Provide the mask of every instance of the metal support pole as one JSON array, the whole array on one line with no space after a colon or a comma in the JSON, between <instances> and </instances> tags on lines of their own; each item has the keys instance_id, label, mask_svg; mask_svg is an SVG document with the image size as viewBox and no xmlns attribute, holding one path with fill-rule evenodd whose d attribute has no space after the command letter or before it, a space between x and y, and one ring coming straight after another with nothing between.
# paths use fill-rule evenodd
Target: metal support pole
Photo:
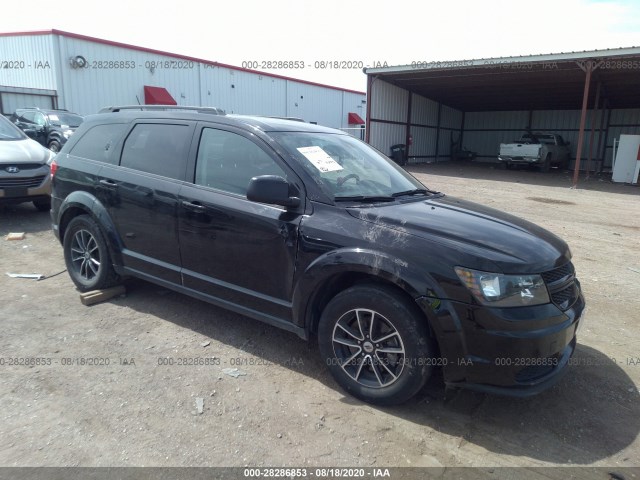
<instances>
[{"instance_id":1,"label":"metal support pole","mask_svg":"<svg viewBox=\"0 0 640 480\"><path fill-rule=\"evenodd\" d=\"M438 102L437 123L436 133L435 154L435 162L437 163L439 159L439 145L440 133L441 113L442 103Z\"/></svg>"},{"instance_id":2,"label":"metal support pole","mask_svg":"<svg viewBox=\"0 0 640 480\"><path fill-rule=\"evenodd\" d=\"M598 80L597 85L596 94L594 107L592 111L591 118L591 127L589 139L589 144L586 173L585 179L588 180L590 175L591 162L593 153L593 144L595 129L596 118L599 112L599 103L601 86L601 82Z\"/></svg>"},{"instance_id":3,"label":"metal support pole","mask_svg":"<svg viewBox=\"0 0 640 480\"><path fill-rule=\"evenodd\" d=\"M412 104L413 96L410 90L408 94L407 117L406 123L405 142L405 162L408 163L409 151L411 146L409 141L411 134L411 126Z\"/></svg>"},{"instance_id":4,"label":"metal support pole","mask_svg":"<svg viewBox=\"0 0 640 480\"><path fill-rule=\"evenodd\" d=\"M367 75L367 84L366 99L367 103L366 108L365 131L365 142L369 144L370 138L370 127L371 105L372 94L373 76L371 75Z\"/></svg>"},{"instance_id":5,"label":"metal support pole","mask_svg":"<svg viewBox=\"0 0 640 480\"><path fill-rule=\"evenodd\" d=\"M586 117L588 101L589 90L592 71L594 70L594 64L593 60L590 60L584 63L585 67L580 66L586 73L583 97L581 116L576 157L573 179L573 188L576 188L578 183L579 171L581 157L584 138L584 130L586 122Z\"/></svg>"},{"instance_id":6,"label":"metal support pole","mask_svg":"<svg viewBox=\"0 0 640 480\"><path fill-rule=\"evenodd\" d=\"M596 161L600 163L600 166L597 171L601 171L601 168L604 161L604 158L602 154L602 144L604 129L604 125L605 119L607 115L608 103L608 99L605 97L603 101L602 109L602 113L600 121L598 140L596 148Z\"/></svg>"}]
</instances>

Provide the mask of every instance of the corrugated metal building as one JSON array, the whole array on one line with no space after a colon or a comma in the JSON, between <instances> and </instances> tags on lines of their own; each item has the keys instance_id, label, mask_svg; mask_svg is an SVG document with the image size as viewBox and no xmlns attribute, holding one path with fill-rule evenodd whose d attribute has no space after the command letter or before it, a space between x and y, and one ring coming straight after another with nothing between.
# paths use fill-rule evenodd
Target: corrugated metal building
<instances>
[{"instance_id":1,"label":"corrugated metal building","mask_svg":"<svg viewBox=\"0 0 640 480\"><path fill-rule=\"evenodd\" d=\"M231 113L294 117L336 128L359 128L357 124L349 124L349 120L358 122L366 116L366 98L364 93L241 68L209 61L55 30L50 31L0 34L0 110L5 114L11 114L16 108L31 106L63 108L83 115L95 113L105 106L156 103L158 90L144 87L160 87L179 105L215 106Z\"/></svg>"},{"instance_id":2,"label":"corrugated metal building","mask_svg":"<svg viewBox=\"0 0 640 480\"><path fill-rule=\"evenodd\" d=\"M367 69L368 80L367 105L369 109L367 120L368 141L383 152L389 153L391 144L411 144L407 152L409 163L450 160L452 146L458 144L477 153L479 161L496 161L500 144L514 141L529 130L557 133L570 143L573 164L580 150L580 168L606 169L611 166L614 140L622 134L640 134L640 47L609 50L577 52L524 57L496 58L450 62L417 62L411 65ZM582 142L579 141L582 112L584 116Z\"/></svg>"}]
</instances>

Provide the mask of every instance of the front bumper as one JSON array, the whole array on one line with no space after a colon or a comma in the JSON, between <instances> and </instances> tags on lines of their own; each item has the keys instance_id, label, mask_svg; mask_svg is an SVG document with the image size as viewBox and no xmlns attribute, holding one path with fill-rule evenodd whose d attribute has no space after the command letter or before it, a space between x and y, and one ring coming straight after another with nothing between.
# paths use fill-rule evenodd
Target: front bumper
<instances>
[{"instance_id":1,"label":"front bumper","mask_svg":"<svg viewBox=\"0 0 640 480\"><path fill-rule=\"evenodd\" d=\"M440 363L443 367L445 382L449 387L459 387L491 393L523 397L534 395L550 387L558 381L566 371L576 345L576 334L585 306L584 296L579 292L571 306L563 312L554 303L532 307L508 308L490 308L443 300L436 311L437 319L431 322L441 350Z\"/></svg>"}]
</instances>

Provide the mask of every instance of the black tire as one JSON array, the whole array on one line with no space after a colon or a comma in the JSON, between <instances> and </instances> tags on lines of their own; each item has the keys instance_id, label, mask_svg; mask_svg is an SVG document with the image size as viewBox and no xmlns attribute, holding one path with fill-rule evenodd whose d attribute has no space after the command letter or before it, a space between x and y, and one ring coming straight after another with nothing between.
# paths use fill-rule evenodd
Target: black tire
<instances>
[{"instance_id":1,"label":"black tire","mask_svg":"<svg viewBox=\"0 0 640 480\"><path fill-rule=\"evenodd\" d=\"M51 207L51 201L52 200L49 199L45 200L37 200L33 202L34 205L37 210L41 212L46 212L50 211Z\"/></svg>"},{"instance_id":2,"label":"black tire","mask_svg":"<svg viewBox=\"0 0 640 480\"><path fill-rule=\"evenodd\" d=\"M81 215L72 219L65 231L63 243L65 261L67 269L72 280L79 290L83 292L93 290L107 288L115 285L119 282L119 278L113 268L108 248L102 232L96 222L89 215Z\"/></svg>"},{"instance_id":3,"label":"black tire","mask_svg":"<svg viewBox=\"0 0 640 480\"><path fill-rule=\"evenodd\" d=\"M336 381L350 394L366 402L379 405L393 405L405 402L420 390L431 375L435 349L433 339L429 336L427 321L415 305L408 301L398 292L390 287L371 285L361 285L352 287L336 295L323 310L318 328L318 339L321 354ZM354 325L360 325L357 330L353 330Z\"/></svg>"},{"instance_id":4,"label":"black tire","mask_svg":"<svg viewBox=\"0 0 640 480\"><path fill-rule=\"evenodd\" d=\"M60 151L61 147L60 143L56 140L53 140L49 143L48 147L52 152L57 153Z\"/></svg>"},{"instance_id":5,"label":"black tire","mask_svg":"<svg viewBox=\"0 0 640 480\"><path fill-rule=\"evenodd\" d=\"M541 166L541 171L544 172L549 172L551 167L551 161L552 159L551 154L547 154L544 161Z\"/></svg>"}]
</instances>

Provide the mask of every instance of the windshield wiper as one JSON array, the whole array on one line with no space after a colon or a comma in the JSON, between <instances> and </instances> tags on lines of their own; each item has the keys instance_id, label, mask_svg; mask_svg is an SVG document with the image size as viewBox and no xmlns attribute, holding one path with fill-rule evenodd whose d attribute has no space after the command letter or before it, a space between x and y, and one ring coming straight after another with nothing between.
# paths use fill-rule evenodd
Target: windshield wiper
<instances>
[{"instance_id":1,"label":"windshield wiper","mask_svg":"<svg viewBox=\"0 0 640 480\"><path fill-rule=\"evenodd\" d=\"M428 194L437 194L441 192L438 192L422 188L416 188L418 189L414 189L405 191L397 192L392 194L392 197L396 197L409 195Z\"/></svg>"},{"instance_id":2,"label":"windshield wiper","mask_svg":"<svg viewBox=\"0 0 640 480\"><path fill-rule=\"evenodd\" d=\"M370 196L361 195L357 196L337 196L333 198L337 202L388 202L395 201L395 198L392 196Z\"/></svg>"}]
</instances>

